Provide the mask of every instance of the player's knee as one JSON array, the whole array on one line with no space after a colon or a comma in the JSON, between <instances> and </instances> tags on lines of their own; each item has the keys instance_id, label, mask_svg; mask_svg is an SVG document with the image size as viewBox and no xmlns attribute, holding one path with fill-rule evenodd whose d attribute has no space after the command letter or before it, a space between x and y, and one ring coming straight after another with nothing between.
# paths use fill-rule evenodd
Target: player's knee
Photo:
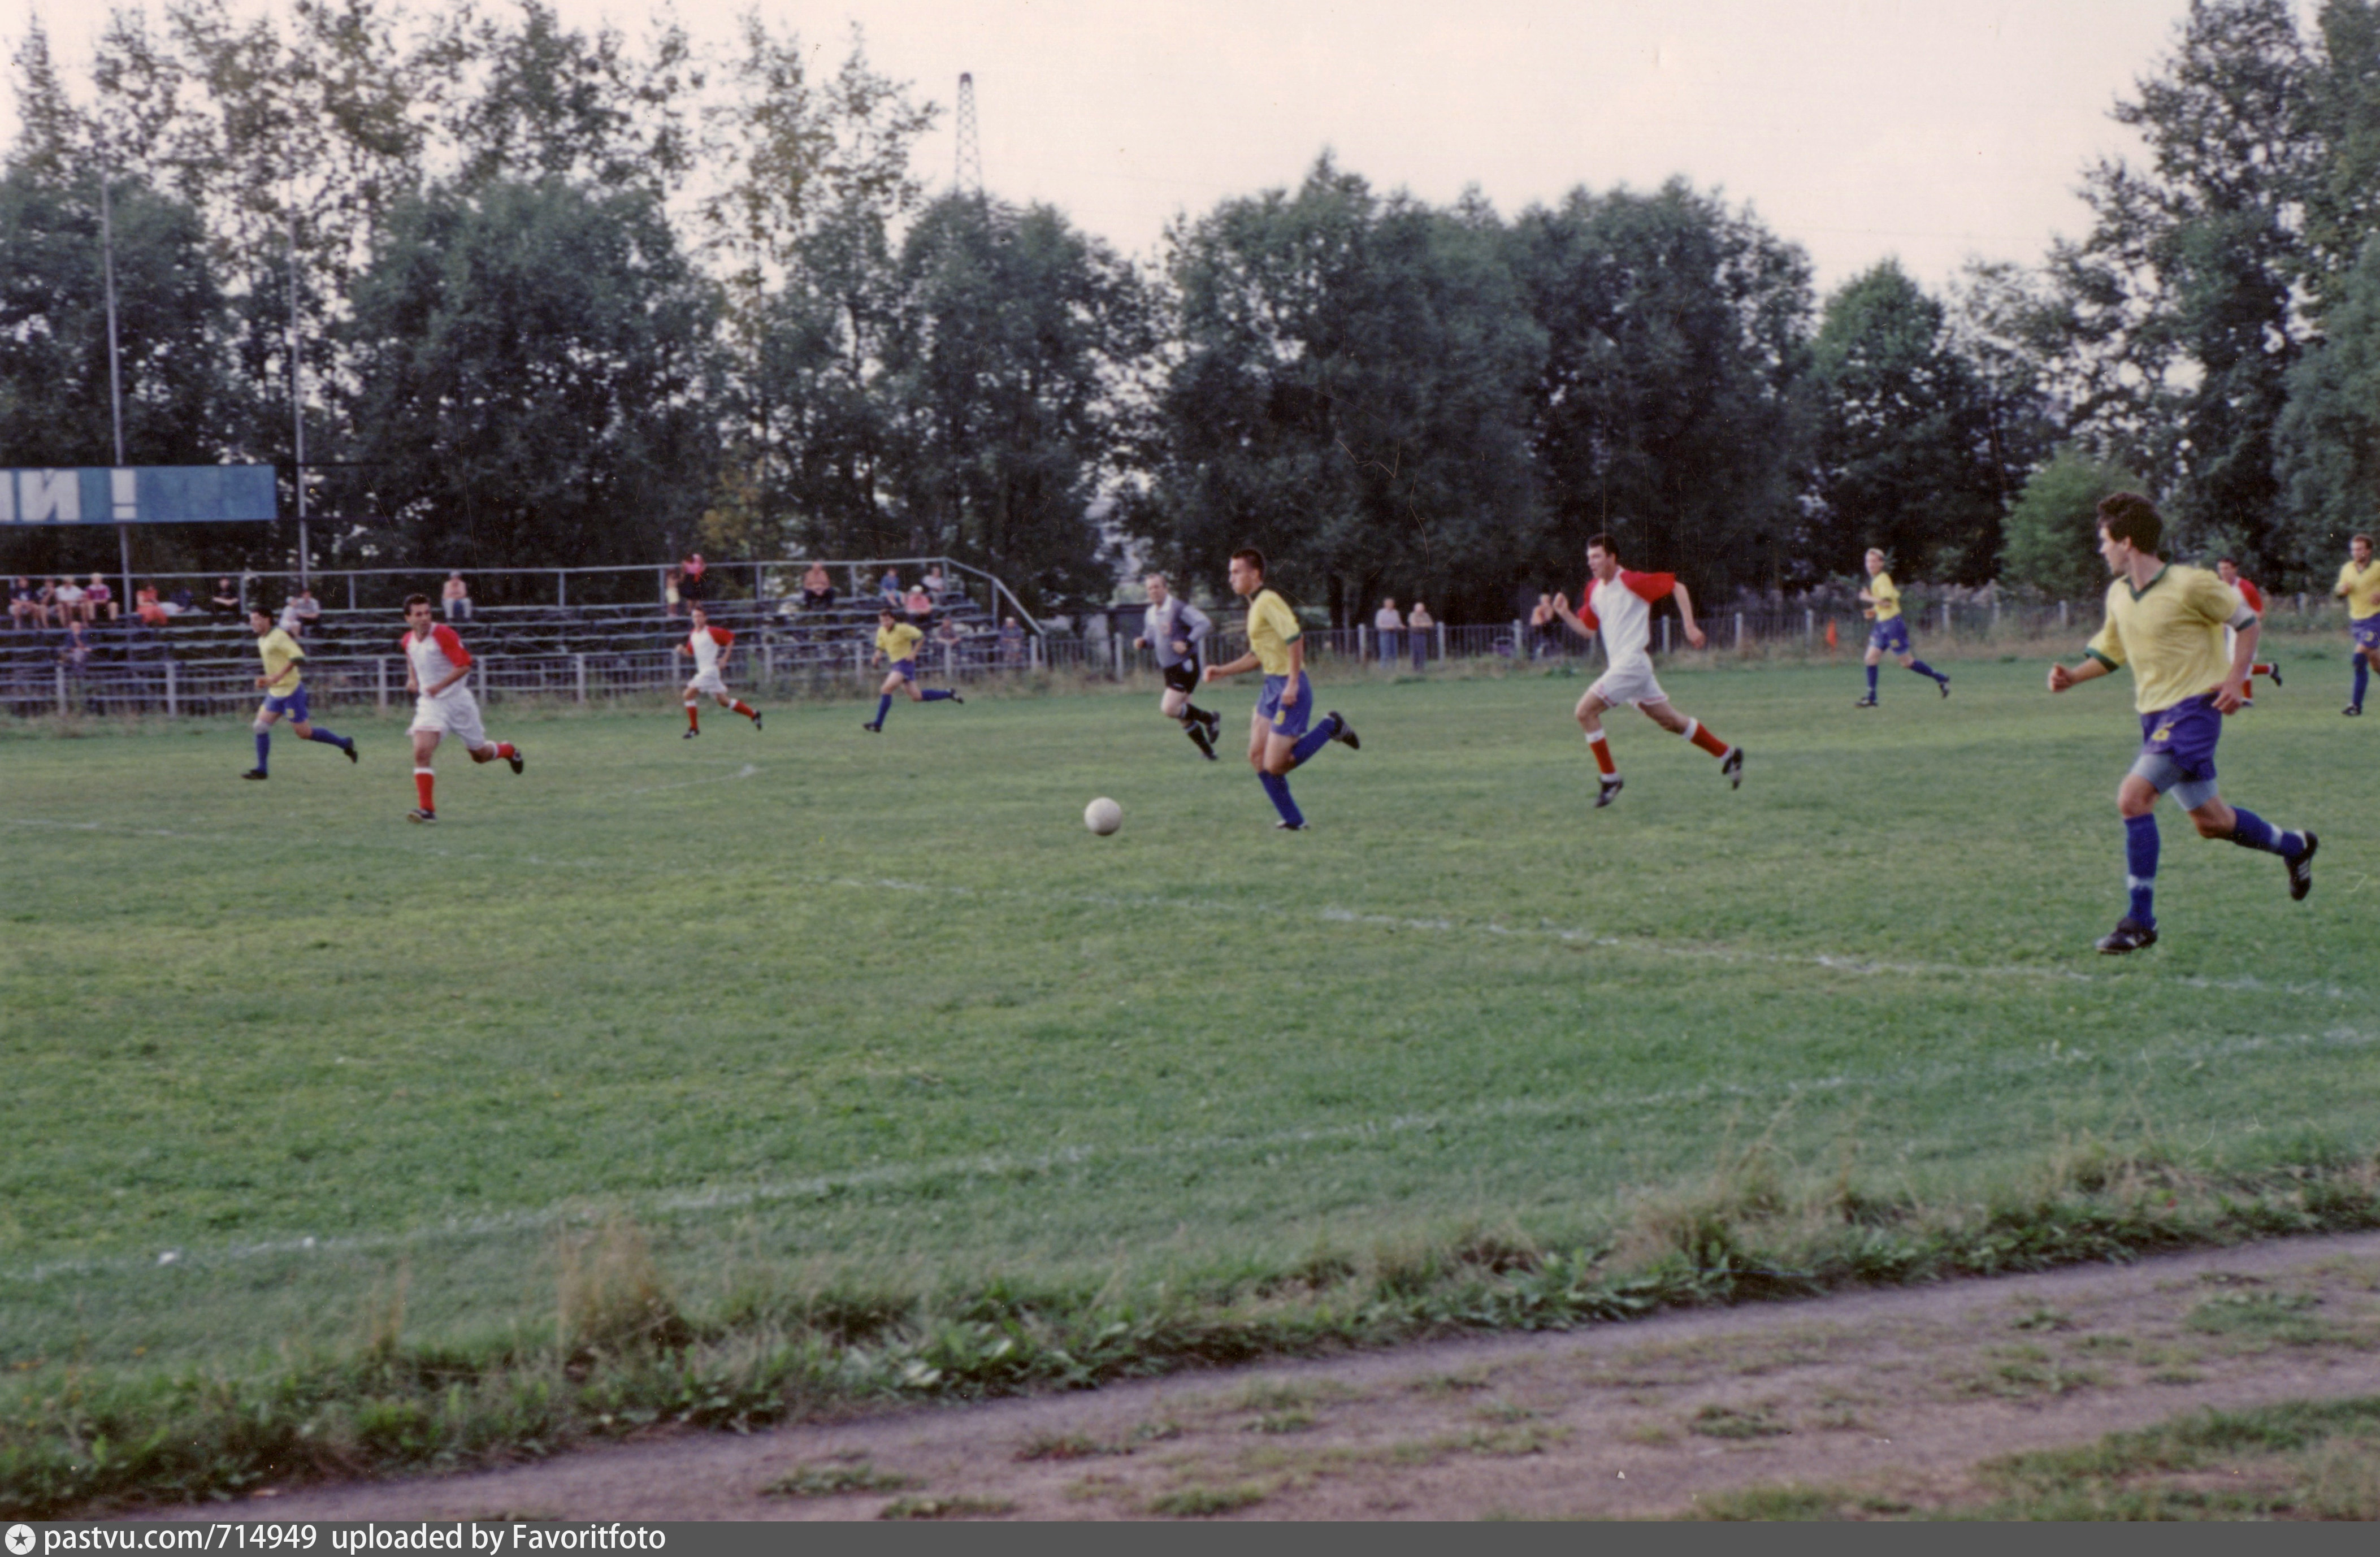
<instances>
[{"instance_id":1,"label":"player's knee","mask_svg":"<svg viewBox=\"0 0 2380 1557\"><path fill-rule=\"evenodd\" d=\"M252 722L252 732L259 734L265 734L271 730L273 722L259 714Z\"/></svg>"}]
</instances>

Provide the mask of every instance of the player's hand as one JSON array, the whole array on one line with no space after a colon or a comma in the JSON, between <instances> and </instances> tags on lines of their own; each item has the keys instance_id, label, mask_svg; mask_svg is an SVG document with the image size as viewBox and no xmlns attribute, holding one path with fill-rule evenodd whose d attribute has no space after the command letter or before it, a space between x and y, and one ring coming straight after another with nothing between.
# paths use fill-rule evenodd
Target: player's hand
<instances>
[{"instance_id":1,"label":"player's hand","mask_svg":"<svg viewBox=\"0 0 2380 1557\"><path fill-rule=\"evenodd\" d=\"M2219 712L2228 715L2236 712L2246 701L2247 690L2244 679L2226 681L2217 690L2214 703Z\"/></svg>"},{"instance_id":2,"label":"player's hand","mask_svg":"<svg viewBox=\"0 0 2380 1557\"><path fill-rule=\"evenodd\" d=\"M1293 675L1286 681L1279 704L1284 710L1293 708L1298 700L1298 681Z\"/></svg>"},{"instance_id":3,"label":"player's hand","mask_svg":"<svg viewBox=\"0 0 2380 1557\"><path fill-rule=\"evenodd\" d=\"M2077 684L2070 668L2062 663L2053 663L2047 674L2047 690L2053 694L2061 693Z\"/></svg>"},{"instance_id":4,"label":"player's hand","mask_svg":"<svg viewBox=\"0 0 2380 1557\"><path fill-rule=\"evenodd\" d=\"M1148 647L1148 641L1145 637L1135 638L1133 644L1134 649L1144 649Z\"/></svg>"},{"instance_id":5,"label":"player's hand","mask_svg":"<svg viewBox=\"0 0 2380 1557\"><path fill-rule=\"evenodd\" d=\"M1220 667L1210 665L1205 668L1202 674L1202 681L1206 683L1211 683L1219 679L1220 675Z\"/></svg>"},{"instance_id":6,"label":"player's hand","mask_svg":"<svg viewBox=\"0 0 2380 1557\"><path fill-rule=\"evenodd\" d=\"M1187 652L1188 646L1185 640L1174 640L1172 645L1172 651L1179 656Z\"/></svg>"},{"instance_id":7,"label":"player's hand","mask_svg":"<svg viewBox=\"0 0 2380 1557\"><path fill-rule=\"evenodd\" d=\"M1685 636L1692 646L1698 650L1706 646L1707 635L1697 626L1690 626L1685 629Z\"/></svg>"},{"instance_id":8,"label":"player's hand","mask_svg":"<svg viewBox=\"0 0 2380 1557\"><path fill-rule=\"evenodd\" d=\"M270 682L266 676L259 675L254 679L254 686L261 689L269 687Z\"/></svg>"}]
</instances>

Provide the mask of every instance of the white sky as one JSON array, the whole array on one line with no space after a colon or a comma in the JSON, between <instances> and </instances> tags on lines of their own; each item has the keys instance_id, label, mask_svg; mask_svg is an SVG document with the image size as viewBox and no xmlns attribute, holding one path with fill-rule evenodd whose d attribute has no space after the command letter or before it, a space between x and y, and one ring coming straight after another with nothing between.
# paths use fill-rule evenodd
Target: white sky
<instances>
[{"instance_id":1,"label":"white sky","mask_svg":"<svg viewBox=\"0 0 2380 1557\"><path fill-rule=\"evenodd\" d=\"M2137 148L2106 111L2170 49L2188 0L1672 0L1669 5L1609 0L757 0L776 28L798 30L827 69L842 60L851 23L864 27L870 62L946 109L919 162L936 185L951 178L957 74L975 74L986 184L996 196L1050 202L1130 254L1153 255L1167 220L1230 196L1295 182L1325 146L1376 186L1445 202L1473 182L1506 214L1578 186L1652 188L1673 174L1755 206L1771 229L1808 249L1826 289L1891 254L1928 286L1940 286L1969 255L2035 261L2055 233L2079 235L2087 218L2072 191L2088 160ZM0 0L0 26L12 47L32 9L43 10L62 57L87 59L97 6ZM677 15L699 37L723 40L748 0L677 0ZM638 34L649 11L640 0L558 0L558 10L583 26L608 18Z\"/></svg>"}]
</instances>

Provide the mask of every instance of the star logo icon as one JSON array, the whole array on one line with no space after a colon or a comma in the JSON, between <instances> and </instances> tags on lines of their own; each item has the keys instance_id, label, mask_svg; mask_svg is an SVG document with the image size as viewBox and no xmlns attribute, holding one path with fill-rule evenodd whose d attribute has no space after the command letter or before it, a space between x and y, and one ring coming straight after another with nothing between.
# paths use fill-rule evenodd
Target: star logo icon
<instances>
[{"instance_id":1,"label":"star logo icon","mask_svg":"<svg viewBox=\"0 0 2380 1557\"><path fill-rule=\"evenodd\" d=\"M36 1533L29 1525L18 1523L10 1526L6 1534L6 1548L12 1557L25 1557L34 1550L36 1543Z\"/></svg>"}]
</instances>

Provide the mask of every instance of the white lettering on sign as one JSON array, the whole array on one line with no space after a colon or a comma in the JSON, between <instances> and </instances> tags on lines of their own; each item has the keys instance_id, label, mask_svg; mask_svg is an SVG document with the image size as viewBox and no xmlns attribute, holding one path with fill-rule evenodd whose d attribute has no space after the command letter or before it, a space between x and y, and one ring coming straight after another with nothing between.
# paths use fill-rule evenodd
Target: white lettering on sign
<instances>
[{"instance_id":1,"label":"white lettering on sign","mask_svg":"<svg viewBox=\"0 0 2380 1557\"><path fill-rule=\"evenodd\" d=\"M137 487L137 471L131 468L117 468L111 471L111 492L114 518L119 522L135 520L138 517Z\"/></svg>"},{"instance_id":2,"label":"white lettering on sign","mask_svg":"<svg viewBox=\"0 0 2380 1557\"><path fill-rule=\"evenodd\" d=\"M81 521L79 473L72 469L19 470L19 510L23 523L51 522L77 523Z\"/></svg>"}]
</instances>

